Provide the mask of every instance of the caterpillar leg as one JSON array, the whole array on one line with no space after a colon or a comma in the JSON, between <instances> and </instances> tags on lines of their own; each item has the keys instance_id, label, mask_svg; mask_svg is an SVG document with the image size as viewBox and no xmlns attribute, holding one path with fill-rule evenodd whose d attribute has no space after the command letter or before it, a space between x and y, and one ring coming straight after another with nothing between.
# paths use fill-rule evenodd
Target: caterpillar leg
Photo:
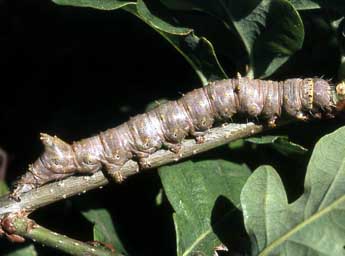
<instances>
[{"instance_id":1,"label":"caterpillar leg","mask_svg":"<svg viewBox=\"0 0 345 256\"><path fill-rule=\"evenodd\" d=\"M269 128L275 128L276 126L276 122L277 116L273 116L275 117L270 117L272 118L268 119L267 124Z\"/></svg>"},{"instance_id":2,"label":"caterpillar leg","mask_svg":"<svg viewBox=\"0 0 345 256\"><path fill-rule=\"evenodd\" d=\"M163 145L163 146L169 150L174 153L179 154L179 153L181 149L181 145L180 143L176 143L176 144L168 142L164 142Z\"/></svg>"},{"instance_id":3,"label":"caterpillar leg","mask_svg":"<svg viewBox=\"0 0 345 256\"><path fill-rule=\"evenodd\" d=\"M303 112L299 112L296 114L296 118L299 120L303 121L307 121L309 119L307 115L306 116Z\"/></svg>"},{"instance_id":4,"label":"caterpillar leg","mask_svg":"<svg viewBox=\"0 0 345 256\"><path fill-rule=\"evenodd\" d=\"M123 182L124 178L122 174L121 173L121 167L123 166L120 166L107 162L105 163L104 164L105 170L110 177L117 183L119 183Z\"/></svg>"},{"instance_id":5,"label":"caterpillar leg","mask_svg":"<svg viewBox=\"0 0 345 256\"><path fill-rule=\"evenodd\" d=\"M151 163L148 161L148 157L141 157L143 158L138 158L138 162L140 166L142 169L146 169L151 167Z\"/></svg>"},{"instance_id":6,"label":"caterpillar leg","mask_svg":"<svg viewBox=\"0 0 345 256\"><path fill-rule=\"evenodd\" d=\"M201 131L193 131L191 134L194 138L197 144L201 144L205 142L205 137L203 136L205 136L207 132Z\"/></svg>"},{"instance_id":7,"label":"caterpillar leg","mask_svg":"<svg viewBox=\"0 0 345 256\"><path fill-rule=\"evenodd\" d=\"M318 113L314 113L311 111L309 111L309 115L312 116L313 119L318 119L318 120L322 119L322 115L319 111Z\"/></svg>"},{"instance_id":8,"label":"caterpillar leg","mask_svg":"<svg viewBox=\"0 0 345 256\"><path fill-rule=\"evenodd\" d=\"M204 143L205 139L204 136L206 135L207 131L196 131L195 128L192 128L189 132L189 133L195 140L197 144L201 144Z\"/></svg>"},{"instance_id":9,"label":"caterpillar leg","mask_svg":"<svg viewBox=\"0 0 345 256\"><path fill-rule=\"evenodd\" d=\"M148 160L148 158L150 155L151 154L146 152L135 150L133 150L134 155L135 154L138 161L138 163L142 169L150 168L151 166L151 165Z\"/></svg>"},{"instance_id":10,"label":"caterpillar leg","mask_svg":"<svg viewBox=\"0 0 345 256\"><path fill-rule=\"evenodd\" d=\"M335 115L331 113L325 113L325 118L331 119L335 117Z\"/></svg>"}]
</instances>

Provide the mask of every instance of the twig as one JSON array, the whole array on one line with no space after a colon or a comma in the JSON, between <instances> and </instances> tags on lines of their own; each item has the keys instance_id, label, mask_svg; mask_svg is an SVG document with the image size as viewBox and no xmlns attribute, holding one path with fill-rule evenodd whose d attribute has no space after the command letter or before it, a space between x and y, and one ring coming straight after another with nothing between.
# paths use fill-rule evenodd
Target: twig
<instances>
[{"instance_id":1,"label":"twig","mask_svg":"<svg viewBox=\"0 0 345 256\"><path fill-rule=\"evenodd\" d=\"M61 181L51 183L26 193L21 196L21 201L17 202L11 199L6 195L0 198L0 219L7 213L12 213L22 211L29 213L41 207L77 194L84 193L89 190L103 186L108 183L108 179L100 171L91 176L73 176ZM229 124L224 126L211 129L205 137L205 142L197 145L193 139L185 140L182 144L181 154L178 157L176 154L166 150L160 150L150 156L148 160L152 168L175 162L179 160L211 149L237 139L246 137L263 131L263 126L250 123L245 124ZM127 177L138 173L139 168L137 163L133 161L129 161L121 170L123 177Z\"/></svg>"},{"instance_id":2,"label":"twig","mask_svg":"<svg viewBox=\"0 0 345 256\"><path fill-rule=\"evenodd\" d=\"M8 217L11 224L11 229L15 230L15 234L28 238L34 241L38 241L43 244L55 248L59 249L61 251L74 255L78 255L83 256L87 255L94 256L120 256L121 254L114 252L109 249L102 247L96 247L89 244L78 241L63 235L57 233L47 229L37 224L32 220L21 216L13 215L12 217Z\"/></svg>"},{"instance_id":3,"label":"twig","mask_svg":"<svg viewBox=\"0 0 345 256\"><path fill-rule=\"evenodd\" d=\"M0 147L0 180L5 180L6 173L8 164L8 156L6 152L2 149Z\"/></svg>"}]
</instances>

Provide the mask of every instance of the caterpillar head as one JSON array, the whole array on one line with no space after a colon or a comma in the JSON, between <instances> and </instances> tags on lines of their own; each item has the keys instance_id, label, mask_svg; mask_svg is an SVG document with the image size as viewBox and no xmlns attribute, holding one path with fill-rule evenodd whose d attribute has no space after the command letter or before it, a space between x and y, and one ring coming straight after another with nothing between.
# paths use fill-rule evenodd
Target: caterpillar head
<instances>
[{"instance_id":1,"label":"caterpillar head","mask_svg":"<svg viewBox=\"0 0 345 256\"><path fill-rule=\"evenodd\" d=\"M343 81L336 85L336 97L335 97L337 100L337 107L338 111L341 111L345 109L345 81Z\"/></svg>"},{"instance_id":2,"label":"caterpillar head","mask_svg":"<svg viewBox=\"0 0 345 256\"><path fill-rule=\"evenodd\" d=\"M72 147L67 143L55 136L51 136L47 134L42 133L40 138L45 148L44 152L40 158L44 167L54 173L68 173L73 172L77 168L75 164L75 156Z\"/></svg>"},{"instance_id":3,"label":"caterpillar head","mask_svg":"<svg viewBox=\"0 0 345 256\"><path fill-rule=\"evenodd\" d=\"M339 98L340 98L344 99L345 97L345 81L344 81L340 82L340 83L336 85L336 92Z\"/></svg>"}]
</instances>

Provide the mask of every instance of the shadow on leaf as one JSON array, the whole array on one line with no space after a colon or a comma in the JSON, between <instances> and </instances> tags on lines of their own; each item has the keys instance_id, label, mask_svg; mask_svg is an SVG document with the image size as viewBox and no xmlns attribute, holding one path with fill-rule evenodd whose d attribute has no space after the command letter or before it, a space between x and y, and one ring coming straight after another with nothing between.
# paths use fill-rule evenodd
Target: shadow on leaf
<instances>
[{"instance_id":1,"label":"shadow on leaf","mask_svg":"<svg viewBox=\"0 0 345 256\"><path fill-rule=\"evenodd\" d=\"M222 243L229 250L226 254L223 252L222 254L218 252L218 255L230 255L234 255L234 253L244 254L249 246L249 238L246 234L243 221L242 212L226 197L221 195L217 199L212 210L211 220L211 224L213 231L217 236Z\"/></svg>"}]
</instances>

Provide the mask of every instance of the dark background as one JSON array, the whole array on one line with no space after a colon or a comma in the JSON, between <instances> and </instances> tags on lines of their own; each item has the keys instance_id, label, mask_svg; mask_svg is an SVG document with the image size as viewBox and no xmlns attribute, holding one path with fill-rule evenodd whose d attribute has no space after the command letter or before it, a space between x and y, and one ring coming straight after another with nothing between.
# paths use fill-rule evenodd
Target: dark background
<instances>
[{"instance_id":1,"label":"dark background","mask_svg":"<svg viewBox=\"0 0 345 256\"><path fill-rule=\"evenodd\" d=\"M182 93L201 86L195 73L186 61L158 34L130 14L120 10L111 12L57 6L49 1L26 1L0 0L0 72L1 76L0 107L0 145L9 155L10 162L6 180L9 184L25 171L28 164L36 159L42 149L39 139L40 131L56 135L69 142L90 136L100 131L117 125L145 109L148 103L161 98L175 99ZM77 239L92 240L92 225L81 216L80 210L90 207L105 207L110 210L116 227L125 246L131 255L175 255L175 234L171 215L173 211L165 199L161 206L155 205L155 198L162 186L156 171L148 171L129 179L122 185L115 185L49 206L35 213L34 218L39 224ZM338 62L338 52L328 28L320 30L311 14L303 16L307 32L304 48L275 74L275 78L324 75L328 78L335 78ZM279 171L286 183L292 199L302 191L304 173L308 158L293 161L265 148L260 154L252 148L231 153L223 147L204 154L198 158L224 158L241 163L245 162L253 169L263 163L273 164ZM273 133L288 134L292 140L310 148L323 135L337 128L344 121L335 120L325 123L293 124ZM0 240L0 254L18 246ZM37 245L41 255L61 255L61 253ZM233 68L232 60L224 60L219 58ZM229 76L233 76L236 70L229 68Z\"/></svg>"},{"instance_id":2,"label":"dark background","mask_svg":"<svg viewBox=\"0 0 345 256\"><path fill-rule=\"evenodd\" d=\"M107 12L88 9L63 7L57 6L49 1L3 1L0 10L4 22L0 27L1 36L0 63L1 81L0 118L0 146L9 154L10 163L6 178L9 184L26 170L27 165L35 160L42 150L38 132L54 134L69 142L92 135L102 130L116 126L134 115L143 111L148 103L160 98L179 97L179 92L189 91L192 86L200 86L195 73L179 54L159 35L130 14L123 11ZM150 172L130 178L122 186L109 186L103 190L81 196L81 203L78 199L55 204L39 211L34 217L37 222L54 230L78 239L92 240L92 226L78 212L98 200L100 207L106 207L112 210L113 219L126 247L132 255L161 255L167 252L174 254L175 240L170 206L156 207L154 200L161 186L157 172ZM38 247L41 253L61 255L58 251ZM4 246L5 250L18 247L1 240L0 249Z\"/></svg>"}]
</instances>

